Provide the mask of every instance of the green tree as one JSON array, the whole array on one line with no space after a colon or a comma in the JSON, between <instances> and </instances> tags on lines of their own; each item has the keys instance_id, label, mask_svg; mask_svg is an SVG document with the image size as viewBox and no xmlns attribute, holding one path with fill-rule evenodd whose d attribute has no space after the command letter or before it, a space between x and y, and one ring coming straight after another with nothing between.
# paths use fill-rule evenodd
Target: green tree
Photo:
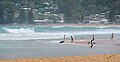
<instances>
[{"instance_id":1,"label":"green tree","mask_svg":"<svg viewBox=\"0 0 120 62\"><path fill-rule=\"evenodd\" d=\"M23 24L26 23L27 20L25 10L21 8L19 14L19 15L17 19L17 23Z\"/></svg>"},{"instance_id":2,"label":"green tree","mask_svg":"<svg viewBox=\"0 0 120 62\"><path fill-rule=\"evenodd\" d=\"M29 24L33 24L34 17L32 9L30 9L30 11L28 13L28 19L27 19Z\"/></svg>"},{"instance_id":3,"label":"green tree","mask_svg":"<svg viewBox=\"0 0 120 62\"><path fill-rule=\"evenodd\" d=\"M2 24L4 20L4 13L3 6L2 8L3 3L0 3L0 24Z\"/></svg>"},{"instance_id":4,"label":"green tree","mask_svg":"<svg viewBox=\"0 0 120 62\"><path fill-rule=\"evenodd\" d=\"M1 20L2 19L1 23L13 23L15 18L15 13L14 15L15 11L14 12L15 8L15 4L12 2L10 2L6 0L4 0L1 4L1 9L0 7L1 13L1 18L2 16Z\"/></svg>"},{"instance_id":5,"label":"green tree","mask_svg":"<svg viewBox=\"0 0 120 62\"><path fill-rule=\"evenodd\" d=\"M76 23L78 19L79 19L82 17L78 18L80 16L82 16L81 13L81 9L82 10L80 6L79 8L80 0L60 0L58 1L59 3L58 4L60 12L64 13L65 18L65 22L68 23ZM76 15L78 15L78 17L76 19ZM78 13L79 11L80 13Z\"/></svg>"},{"instance_id":6,"label":"green tree","mask_svg":"<svg viewBox=\"0 0 120 62\"><path fill-rule=\"evenodd\" d=\"M115 0L111 3L114 3L109 6L111 6L109 14L109 18L111 23L114 23L112 22L117 21L115 19L115 15L119 14L120 13L119 9L120 11L120 0Z\"/></svg>"}]
</instances>

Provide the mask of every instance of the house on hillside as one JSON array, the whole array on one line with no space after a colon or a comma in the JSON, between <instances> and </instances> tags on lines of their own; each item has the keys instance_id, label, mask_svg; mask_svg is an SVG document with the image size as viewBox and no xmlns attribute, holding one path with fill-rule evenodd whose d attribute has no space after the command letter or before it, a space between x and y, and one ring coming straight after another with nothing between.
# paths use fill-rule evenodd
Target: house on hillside
<instances>
[{"instance_id":1,"label":"house on hillside","mask_svg":"<svg viewBox=\"0 0 120 62\"><path fill-rule=\"evenodd\" d=\"M48 19L45 19L41 20L34 20L34 23L37 24L45 24L52 23L52 21Z\"/></svg>"},{"instance_id":2,"label":"house on hillside","mask_svg":"<svg viewBox=\"0 0 120 62\"><path fill-rule=\"evenodd\" d=\"M89 24L100 24L100 21L89 21Z\"/></svg>"},{"instance_id":3,"label":"house on hillside","mask_svg":"<svg viewBox=\"0 0 120 62\"><path fill-rule=\"evenodd\" d=\"M96 19L98 18L91 20L90 19L89 24L108 24L109 22L110 21L104 18Z\"/></svg>"},{"instance_id":4,"label":"house on hillside","mask_svg":"<svg viewBox=\"0 0 120 62\"><path fill-rule=\"evenodd\" d=\"M116 17L114 18L116 18L115 22L116 24L120 24L120 15L116 15Z\"/></svg>"},{"instance_id":5,"label":"house on hillside","mask_svg":"<svg viewBox=\"0 0 120 62\"><path fill-rule=\"evenodd\" d=\"M100 23L103 24L108 24L109 22L109 20L102 18L104 19L100 19Z\"/></svg>"},{"instance_id":6,"label":"house on hillside","mask_svg":"<svg viewBox=\"0 0 120 62\"><path fill-rule=\"evenodd\" d=\"M98 18L94 18L88 22L90 23L88 24L100 24L100 22Z\"/></svg>"},{"instance_id":7,"label":"house on hillside","mask_svg":"<svg viewBox=\"0 0 120 62\"><path fill-rule=\"evenodd\" d=\"M106 13L100 13L102 14L97 14L84 17L84 18L83 22L90 24L108 24L109 22L107 18L106 17Z\"/></svg>"}]
</instances>

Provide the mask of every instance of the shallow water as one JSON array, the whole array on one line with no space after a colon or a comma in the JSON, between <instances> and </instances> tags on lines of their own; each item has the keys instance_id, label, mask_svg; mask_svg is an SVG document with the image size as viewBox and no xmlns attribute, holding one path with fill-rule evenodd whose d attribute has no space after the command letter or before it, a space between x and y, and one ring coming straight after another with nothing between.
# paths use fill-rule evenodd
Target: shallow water
<instances>
[{"instance_id":1,"label":"shallow water","mask_svg":"<svg viewBox=\"0 0 120 62\"><path fill-rule=\"evenodd\" d=\"M66 35L66 37L70 37L72 34L72 36L81 35L96 34L109 34L113 33L120 34L120 27L118 26L119 27L115 26L95 26L97 27L93 26L34 26L30 25L32 26L0 26L0 40L29 40L44 39L56 39L63 38L64 35Z\"/></svg>"},{"instance_id":2,"label":"shallow water","mask_svg":"<svg viewBox=\"0 0 120 62\"><path fill-rule=\"evenodd\" d=\"M48 44L49 43L45 44L33 43L29 43L23 44L25 43L19 43L17 47L14 45L10 47L4 47L0 48L0 59L8 59L23 58L37 58L50 57L54 57L69 56L77 56L82 55L80 56L85 55L89 55L104 54L120 54L120 46L114 46L110 45L106 46L102 46L94 45L94 47L92 48L90 48L90 45L80 45L64 44L58 44L54 43ZM15 44L14 42L13 44ZM8 45L7 43L6 45Z\"/></svg>"}]
</instances>

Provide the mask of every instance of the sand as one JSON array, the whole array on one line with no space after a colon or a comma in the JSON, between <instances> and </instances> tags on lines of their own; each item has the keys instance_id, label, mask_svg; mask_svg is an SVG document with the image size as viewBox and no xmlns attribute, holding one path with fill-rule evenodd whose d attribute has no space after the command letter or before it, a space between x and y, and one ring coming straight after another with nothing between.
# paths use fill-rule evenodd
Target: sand
<instances>
[{"instance_id":1,"label":"sand","mask_svg":"<svg viewBox=\"0 0 120 62\"><path fill-rule=\"evenodd\" d=\"M120 54L113 54L109 55L101 55L87 56L69 56L63 57L49 58L21 58L13 60L0 60L0 62L120 62Z\"/></svg>"}]
</instances>

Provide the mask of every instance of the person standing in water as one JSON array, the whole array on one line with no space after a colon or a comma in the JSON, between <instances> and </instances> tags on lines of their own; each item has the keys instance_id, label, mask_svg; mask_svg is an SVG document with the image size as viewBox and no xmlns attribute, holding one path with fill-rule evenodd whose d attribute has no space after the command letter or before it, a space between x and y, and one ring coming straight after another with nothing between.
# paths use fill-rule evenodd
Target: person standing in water
<instances>
[{"instance_id":1,"label":"person standing in water","mask_svg":"<svg viewBox=\"0 0 120 62\"><path fill-rule=\"evenodd\" d=\"M71 35L71 43L73 43L73 37Z\"/></svg>"},{"instance_id":2,"label":"person standing in water","mask_svg":"<svg viewBox=\"0 0 120 62\"><path fill-rule=\"evenodd\" d=\"M65 36L64 34L64 42L65 40L66 34Z\"/></svg>"},{"instance_id":3,"label":"person standing in water","mask_svg":"<svg viewBox=\"0 0 120 62\"><path fill-rule=\"evenodd\" d=\"M112 33L111 36L111 40L114 40L114 33Z\"/></svg>"}]
</instances>

